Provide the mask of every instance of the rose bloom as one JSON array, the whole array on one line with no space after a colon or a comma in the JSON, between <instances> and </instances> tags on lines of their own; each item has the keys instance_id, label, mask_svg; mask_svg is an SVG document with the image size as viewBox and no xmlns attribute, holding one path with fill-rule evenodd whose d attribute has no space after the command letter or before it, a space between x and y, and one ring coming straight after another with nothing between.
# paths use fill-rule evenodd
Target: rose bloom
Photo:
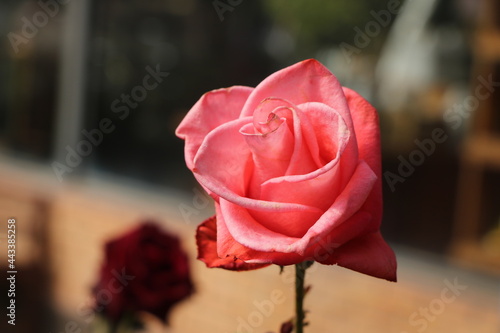
<instances>
[{"instance_id":1,"label":"rose bloom","mask_svg":"<svg viewBox=\"0 0 500 333\"><path fill-rule=\"evenodd\" d=\"M178 238L161 230L151 222L145 222L135 229L120 237L110 241L105 246L105 259L100 272L100 278L93 291L96 300L95 311L101 313L113 322L117 322L125 315L134 315L141 311L149 312L166 323L168 311L177 303L193 293L193 289L187 257L182 249Z\"/></svg>"},{"instance_id":2,"label":"rose bloom","mask_svg":"<svg viewBox=\"0 0 500 333\"><path fill-rule=\"evenodd\" d=\"M289 265L311 260L326 264L336 264L363 273L392 281L396 281L396 262L394 253L382 238L379 229L382 217L381 162L379 125L376 110L356 92L341 86L333 74L317 60L306 60L274 73L254 88L238 86L208 92L192 107L177 129L176 134L185 141L185 158L187 165L199 182L215 201L216 216L198 226L197 237L199 256L208 266L237 270L254 269L270 264Z\"/></svg>"}]
</instances>

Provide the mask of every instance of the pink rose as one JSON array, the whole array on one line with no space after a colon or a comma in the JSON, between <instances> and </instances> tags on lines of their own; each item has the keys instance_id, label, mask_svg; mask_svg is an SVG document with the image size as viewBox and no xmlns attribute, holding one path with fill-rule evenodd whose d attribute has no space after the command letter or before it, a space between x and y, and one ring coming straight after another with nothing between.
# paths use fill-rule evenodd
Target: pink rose
<instances>
[{"instance_id":1,"label":"pink rose","mask_svg":"<svg viewBox=\"0 0 500 333\"><path fill-rule=\"evenodd\" d=\"M258 268L270 264L289 265L311 260L326 264L336 264L359 272L393 281L396 281L396 260L393 252L383 239L379 231L382 215L381 162L378 116L375 109L357 93L341 86L333 74L315 59L306 60L274 73L254 88L239 86L208 92L194 105L177 129L177 135L185 141L185 157L187 165L199 182L215 200L216 219L210 219L199 226L197 235L199 256L208 266L237 270Z\"/></svg>"}]
</instances>

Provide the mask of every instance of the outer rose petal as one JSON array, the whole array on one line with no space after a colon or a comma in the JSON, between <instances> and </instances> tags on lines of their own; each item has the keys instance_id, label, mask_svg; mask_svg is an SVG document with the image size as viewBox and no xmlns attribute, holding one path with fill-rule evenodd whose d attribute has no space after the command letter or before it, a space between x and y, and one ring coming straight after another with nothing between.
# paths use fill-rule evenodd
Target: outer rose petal
<instances>
[{"instance_id":1,"label":"outer rose petal","mask_svg":"<svg viewBox=\"0 0 500 333\"><path fill-rule=\"evenodd\" d=\"M347 88L343 88L350 108L358 142L359 158L366 162L377 176L378 178L371 193L362 209L370 212L373 216L373 225L379 227L382 217L382 185L381 168L380 135L378 114L375 108L369 104L366 100L353 90Z\"/></svg>"},{"instance_id":2,"label":"outer rose petal","mask_svg":"<svg viewBox=\"0 0 500 333\"><path fill-rule=\"evenodd\" d=\"M218 234L217 251L219 256L224 256L238 254L238 257L248 263L270 264L271 263L281 265L289 265L303 261L306 259L295 253L264 252L254 250L244 246L236 241L230 233L225 222L224 217L221 211L220 205L216 203L215 205L216 213L219 218L217 222L217 236Z\"/></svg>"},{"instance_id":3,"label":"outer rose petal","mask_svg":"<svg viewBox=\"0 0 500 333\"><path fill-rule=\"evenodd\" d=\"M356 133L359 153L359 158L365 160L375 173L379 175L381 171L380 152L380 141L379 118L376 109L358 93L348 88L344 87L343 88L344 93L351 111L351 115Z\"/></svg>"},{"instance_id":4,"label":"outer rose petal","mask_svg":"<svg viewBox=\"0 0 500 333\"><path fill-rule=\"evenodd\" d=\"M223 268L228 270L239 271L251 270L265 267L269 264L249 264L233 256L229 256L225 258L220 258L217 254L217 233L216 218L215 216L208 219L198 226L196 235L196 239L198 250L198 259L202 261L210 268Z\"/></svg>"},{"instance_id":5,"label":"outer rose petal","mask_svg":"<svg viewBox=\"0 0 500 333\"><path fill-rule=\"evenodd\" d=\"M335 250L326 260L320 262L324 264L337 264L341 266L361 273L395 282L397 281L396 273L397 267L396 257L394 253L384 240L379 232L373 232L362 237L356 238Z\"/></svg>"},{"instance_id":6,"label":"outer rose petal","mask_svg":"<svg viewBox=\"0 0 500 333\"><path fill-rule=\"evenodd\" d=\"M185 140L185 158L188 168L192 170L194 158L205 136L212 130L220 125L233 120L238 119L242 108L253 88L241 86L235 86L230 88L220 89L211 91L203 95L200 99L191 109L176 130L176 135L180 138Z\"/></svg>"}]
</instances>

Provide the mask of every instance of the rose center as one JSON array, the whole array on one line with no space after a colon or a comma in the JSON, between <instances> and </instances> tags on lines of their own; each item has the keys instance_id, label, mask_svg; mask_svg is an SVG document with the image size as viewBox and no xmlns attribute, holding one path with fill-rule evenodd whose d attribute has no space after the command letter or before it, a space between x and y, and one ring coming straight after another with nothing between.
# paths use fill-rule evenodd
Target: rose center
<instances>
[{"instance_id":1,"label":"rose center","mask_svg":"<svg viewBox=\"0 0 500 333\"><path fill-rule=\"evenodd\" d=\"M277 114L273 112L272 112L268 114L267 121L263 122L258 122L256 128L256 130L264 136L277 130L283 122Z\"/></svg>"}]
</instances>

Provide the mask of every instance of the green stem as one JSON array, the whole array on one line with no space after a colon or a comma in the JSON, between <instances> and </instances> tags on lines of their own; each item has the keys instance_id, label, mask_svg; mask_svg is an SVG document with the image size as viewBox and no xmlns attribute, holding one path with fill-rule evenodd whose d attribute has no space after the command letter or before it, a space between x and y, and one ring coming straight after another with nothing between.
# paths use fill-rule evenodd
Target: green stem
<instances>
[{"instance_id":1,"label":"green stem","mask_svg":"<svg viewBox=\"0 0 500 333\"><path fill-rule=\"evenodd\" d=\"M305 291L304 286L305 273L308 266L305 263L295 264L296 273L295 280L296 302L296 333L303 333L304 321L305 315L303 307L303 303Z\"/></svg>"}]
</instances>

